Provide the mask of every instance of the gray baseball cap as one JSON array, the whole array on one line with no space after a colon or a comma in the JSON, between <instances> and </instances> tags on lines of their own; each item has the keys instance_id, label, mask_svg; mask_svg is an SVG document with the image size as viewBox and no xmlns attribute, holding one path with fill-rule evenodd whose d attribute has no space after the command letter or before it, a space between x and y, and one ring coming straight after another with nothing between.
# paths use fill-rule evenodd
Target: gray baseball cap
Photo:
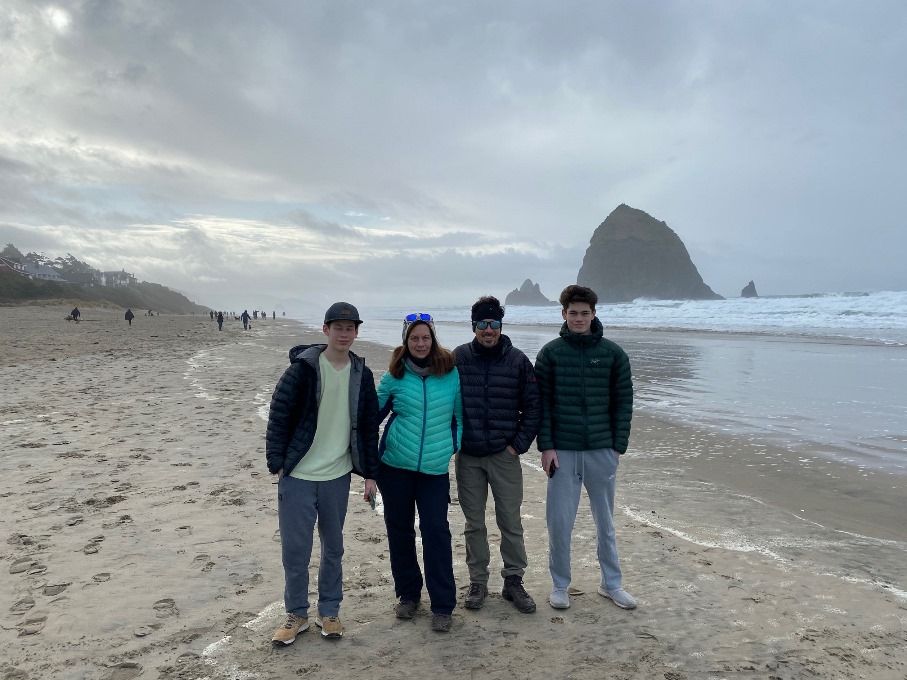
<instances>
[{"instance_id":1,"label":"gray baseball cap","mask_svg":"<svg viewBox=\"0 0 907 680\"><path fill-rule=\"evenodd\" d=\"M328 324L333 321L353 321L358 325L362 323L357 308L351 304L346 302L336 302L329 307L324 316L324 324Z\"/></svg>"}]
</instances>

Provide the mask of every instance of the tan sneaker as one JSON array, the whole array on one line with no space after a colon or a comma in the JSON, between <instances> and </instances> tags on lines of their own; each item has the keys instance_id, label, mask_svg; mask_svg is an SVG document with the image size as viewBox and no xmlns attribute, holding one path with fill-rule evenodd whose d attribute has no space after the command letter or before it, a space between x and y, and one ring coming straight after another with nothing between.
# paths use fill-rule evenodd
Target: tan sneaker
<instances>
[{"instance_id":1,"label":"tan sneaker","mask_svg":"<svg viewBox=\"0 0 907 680\"><path fill-rule=\"evenodd\" d=\"M272 638L272 644L277 645L281 644L285 645L289 645L293 643L299 633L303 632L309 628L309 623L308 618L301 617L292 613L288 613L284 624L276 629Z\"/></svg>"},{"instance_id":2,"label":"tan sneaker","mask_svg":"<svg viewBox=\"0 0 907 680\"><path fill-rule=\"evenodd\" d=\"M326 638L333 639L338 639L342 637L344 630L344 628L338 616L322 617L319 616L314 623L321 628L321 635Z\"/></svg>"}]
</instances>

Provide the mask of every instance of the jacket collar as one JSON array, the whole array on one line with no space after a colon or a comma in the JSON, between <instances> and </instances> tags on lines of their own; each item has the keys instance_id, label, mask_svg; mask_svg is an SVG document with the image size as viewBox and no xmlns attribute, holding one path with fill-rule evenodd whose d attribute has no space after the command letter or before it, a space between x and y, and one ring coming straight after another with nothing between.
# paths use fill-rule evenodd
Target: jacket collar
<instances>
[{"instance_id":1,"label":"jacket collar","mask_svg":"<svg viewBox=\"0 0 907 680\"><path fill-rule=\"evenodd\" d=\"M603 326L596 316L592 321L590 332L588 335L581 335L569 331L567 322L565 321L562 326L560 332L560 337L564 338L570 344L576 346L592 346L599 343L603 337Z\"/></svg>"}]
</instances>

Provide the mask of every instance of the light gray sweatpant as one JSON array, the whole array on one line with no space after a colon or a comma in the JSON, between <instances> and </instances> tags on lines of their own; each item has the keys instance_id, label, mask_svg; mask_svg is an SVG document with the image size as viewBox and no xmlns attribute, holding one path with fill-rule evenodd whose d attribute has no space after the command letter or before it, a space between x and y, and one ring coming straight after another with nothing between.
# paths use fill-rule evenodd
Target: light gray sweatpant
<instances>
[{"instance_id":1,"label":"light gray sweatpant","mask_svg":"<svg viewBox=\"0 0 907 680\"><path fill-rule=\"evenodd\" d=\"M548 480L546 514L549 539L549 567L554 589L566 590L571 581L571 540L577 514L582 486L586 488L597 532L597 555L601 570L601 584L608 590L620 589L622 580L613 521L613 512L617 470L619 463L619 454L611 448L581 451L557 450L559 467L554 477Z\"/></svg>"}]
</instances>

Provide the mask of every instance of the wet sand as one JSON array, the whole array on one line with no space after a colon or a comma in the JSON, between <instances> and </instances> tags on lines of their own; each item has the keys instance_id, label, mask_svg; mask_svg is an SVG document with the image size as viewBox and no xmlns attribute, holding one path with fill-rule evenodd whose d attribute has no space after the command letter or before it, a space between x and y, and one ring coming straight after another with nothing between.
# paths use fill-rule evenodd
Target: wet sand
<instances>
[{"instance_id":1,"label":"wet sand","mask_svg":"<svg viewBox=\"0 0 907 680\"><path fill-rule=\"evenodd\" d=\"M904 678L907 673L907 598L903 563L905 531L888 499L878 502L886 537L827 522L828 510L843 502L857 509L862 498L846 492L850 479L838 470L840 495L822 492L825 483L780 485L781 474L760 482L759 464L782 464L759 444L664 422L643 411L636 416L630 452L622 461L616 521L626 587L639 598L639 610L624 612L598 596L593 527L588 511L581 508L575 533L573 607L557 612L547 605L547 540L544 522L545 481L533 452L524 459L526 541L531 560L525 583L540 605L536 614L522 615L500 597L499 559L493 547L491 598L479 613L457 608L449 636L431 633L425 608L413 622L395 621L383 519L352 496L346 528L344 639L333 644L310 630L291 647L275 651L268 640L282 613L282 578L273 481L264 467L263 432L270 393L302 331L289 320L263 321L244 333L239 322L228 322L221 334L207 317L139 317L129 329L119 313L83 310L86 320L77 326L62 321L66 308L2 308L0 389L0 500L3 562L0 672L3 678L283 678L294 675L324 678L474 677L575 678ZM461 516L455 504L450 511L459 588L467 587ZM386 348L359 342L355 348L380 375L389 355ZM733 450L734 466L708 453Z\"/></svg>"}]
</instances>

